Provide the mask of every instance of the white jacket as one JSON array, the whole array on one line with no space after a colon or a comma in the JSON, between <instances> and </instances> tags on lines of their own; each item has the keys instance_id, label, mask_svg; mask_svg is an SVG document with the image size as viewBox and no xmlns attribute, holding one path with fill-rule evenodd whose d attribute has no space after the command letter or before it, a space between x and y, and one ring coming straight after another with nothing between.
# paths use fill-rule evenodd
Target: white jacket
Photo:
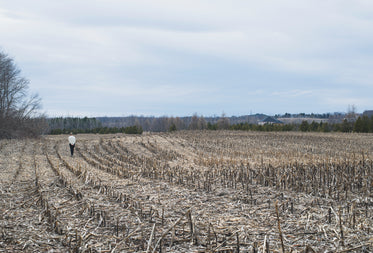
<instances>
[{"instance_id":1,"label":"white jacket","mask_svg":"<svg viewBox=\"0 0 373 253\"><path fill-rule=\"evenodd\" d=\"M76 139L75 137L71 135L71 136L68 137L68 140L71 145L75 145Z\"/></svg>"}]
</instances>

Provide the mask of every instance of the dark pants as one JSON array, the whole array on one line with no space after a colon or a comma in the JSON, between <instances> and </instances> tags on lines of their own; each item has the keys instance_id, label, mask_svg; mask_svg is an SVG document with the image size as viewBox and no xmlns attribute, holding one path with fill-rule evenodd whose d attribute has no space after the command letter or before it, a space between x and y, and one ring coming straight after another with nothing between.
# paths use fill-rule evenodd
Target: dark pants
<instances>
[{"instance_id":1,"label":"dark pants","mask_svg":"<svg viewBox=\"0 0 373 253\"><path fill-rule=\"evenodd\" d=\"M71 153L71 156L73 156L74 150L75 145L69 144Z\"/></svg>"}]
</instances>

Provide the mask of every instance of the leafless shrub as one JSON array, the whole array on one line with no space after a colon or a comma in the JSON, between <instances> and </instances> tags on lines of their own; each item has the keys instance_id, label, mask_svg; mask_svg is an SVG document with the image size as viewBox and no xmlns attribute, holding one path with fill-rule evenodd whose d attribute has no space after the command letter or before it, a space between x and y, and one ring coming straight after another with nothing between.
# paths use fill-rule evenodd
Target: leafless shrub
<instances>
[{"instance_id":1,"label":"leafless shrub","mask_svg":"<svg viewBox=\"0 0 373 253\"><path fill-rule=\"evenodd\" d=\"M21 76L21 71L10 57L4 53L0 52L0 139L5 138L12 138L33 137L41 134L46 125L44 122L44 116L37 113L41 104L41 98L37 95L29 95L29 86L28 88L29 80Z\"/></svg>"}]
</instances>

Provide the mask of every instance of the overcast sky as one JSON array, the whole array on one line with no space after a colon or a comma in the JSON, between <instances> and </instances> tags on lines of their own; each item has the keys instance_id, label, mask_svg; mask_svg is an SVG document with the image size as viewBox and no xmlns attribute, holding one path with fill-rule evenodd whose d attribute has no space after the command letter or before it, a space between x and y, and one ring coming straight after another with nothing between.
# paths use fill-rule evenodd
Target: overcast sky
<instances>
[{"instance_id":1,"label":"overcast sky","mask_svg":"<svg viewBox=\"0 0 373 253\"><path fill-rule=\"evenodd\" d=\"M67 0L61 1L39 0L0 0L0 49L15 60L23 75L30 80L30 89L42 97L43 109L49 116L125 116L129 115L184 116L195 114L206 116L221 115L244 115L252 113L262 113L266 114L344 112L351 105L355 105L358 112L373 108L373 0L267 0L259 1L237 0L226 1L216 0Z\"/></svg>"}]
</instances>

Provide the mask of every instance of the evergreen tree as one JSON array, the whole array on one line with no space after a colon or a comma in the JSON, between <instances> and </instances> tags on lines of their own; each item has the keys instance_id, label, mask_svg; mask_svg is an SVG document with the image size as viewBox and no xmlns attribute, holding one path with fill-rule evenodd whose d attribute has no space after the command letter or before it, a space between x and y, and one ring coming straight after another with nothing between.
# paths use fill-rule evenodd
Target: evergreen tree
<instances>
[{"instance_id":1,"label":"evergreen tree","mask_svg":"<svg viewBox=\"0 0 373 253\"><path fill-rule=\"evenodd\" d=\"M342 124L341 127L341 131L344 132L352 132L352 131L354 128L354 124L350 122L346 119L345 119Z\"/></svg>"},{"instance_id":2,"label":"evergreen tree","mask_svg":"<svg viewBox=\"0 0 373 253\"><path fill-rule=\"evenodd\" d=\"M300 130L303 132L309 131L309 123L308 122L304 120L304 122L303 120L300 126Z\"/></svg>"}]
</instances>

